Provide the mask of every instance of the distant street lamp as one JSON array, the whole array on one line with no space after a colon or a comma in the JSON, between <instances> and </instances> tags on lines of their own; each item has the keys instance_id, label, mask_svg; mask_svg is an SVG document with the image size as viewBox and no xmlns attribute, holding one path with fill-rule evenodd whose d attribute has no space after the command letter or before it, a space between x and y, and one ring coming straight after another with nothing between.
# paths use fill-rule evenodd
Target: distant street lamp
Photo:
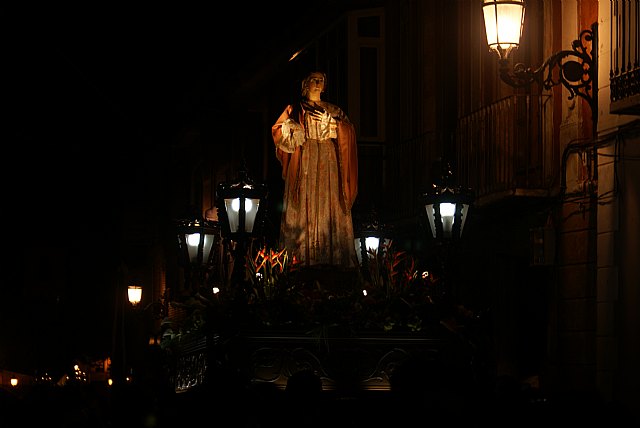
<instances>
[{"instance_id":1,"label":"distant street lamp","mask_svg":"<svg viewBox=\"0 0 640 428\"><path fill-rule=\"evenodd\" d=\"M246 170L242 169L239 174L239 179L231 183L218 183L216 204L218 211L218 217L221 223L223 237L229 241L233 242L233 252L234 264L232 278L233 283L243 283L245 276L245 265L247 249L247 243L262 232L262 225L265 211L265 203L268 191L266 185L255 182L248 177Z\"/></svg>"},{"instance_id":2,"label":"distant street lamp","mask_svg":"<svg viewBox=\"0 0 640 428\"><path fill-rule=\"evenodd\" d=\"M128 301L132 307L126 308L124 293L120 293L121 308L119 332L114 330L114 335L119 334L120 338L119 348L114 348L114 355L121 354L120 358L114 358L111 368L112 374L111 382L123 383L132 381L133 376L145 370L145 353L148 353L151 346L159 345L158 335L161 321L168 311L162 299L153 300L153 291L148 295L143 305L143 287L139 285L130 285L126 287ZM115 342L117 336L114 336L114 346Z\"/></svg>"}]
</instances>

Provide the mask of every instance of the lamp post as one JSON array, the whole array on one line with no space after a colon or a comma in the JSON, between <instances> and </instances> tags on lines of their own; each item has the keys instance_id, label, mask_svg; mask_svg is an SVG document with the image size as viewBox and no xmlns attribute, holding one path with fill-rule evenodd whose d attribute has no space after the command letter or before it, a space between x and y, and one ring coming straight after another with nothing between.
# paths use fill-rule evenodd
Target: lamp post
<instances>
[{"instance_id":1,"label":"lamp post","mask_svg":"<svg viewBox=\"0 0 640 428\"><path fill-rule=\"evenodd\" d=\"M572 50L561 50L548 57L540 67L534 70L519 63L514 66L513 70L509 70L508 56L511 52L519 47L524 25L525 13L525 5L524 0L483 0L483 11L488 47L497 53L499 58L499 70L501 79L506 83L515 88L526 87L535 81L546 89L562 84L569 92L568 100L578 96L586 100L591 110L592 116L594 137L597 132L598 102L598 74L598 61L597 50L598 40L597 23L592 24L590 29L582 30L578 39L572 42ZM557 67L557 73L553 72Z\"/></svg>"},{"instance_id":2,"label":"lamp post","mask_svg":"<svg viewBox=\"0 0 640 428\"><path fill-rule=\"evenodd\" d=\"M431 234L440 245L440 261L444 283L437 292L441 298L453 297L454 293L453 283L450 283L449 266L453 244L461 238L469 212L474 199L471 189L452 185L452 170L450 165L446 163L446 168L442 176L440 184L434 184L432 189L422 195Z\"/></svg>"},{"instance_id":3,"label":"lamp post","mask_svg":"<svg viewBox=\"0 0 640 428\"><path fill-rule=\"evenodd\" d=\"M232 248L234 262L232 274L232 283L237 284L243 283L245 278L245 260L249 241L261 233L265 210L265 201L268 193L266 185L255 182L249 178L244 168L239 173L238 181L218 183L216 205L221 226L222 235Z\"/></svg>"},{"instance_id":4,"label":"lamp post","mask_svg":"<svg viewBox=\"0 0 640 428\"><path fill-rule=\"evenodd\" d=\"M127 297L131 308L127 310L123 308L121 332L122 336L122 366L119 374L119 383L123 382L127 383L133 381L132 376L138 377L143 373L147 372L152 365L149 357L153 347L159 345L159 323L167 312L162 299L153 300L149 302L149 298L143 299L143 287L139 285L128 285L127 290Z\"/></svg>"}]
</instances>

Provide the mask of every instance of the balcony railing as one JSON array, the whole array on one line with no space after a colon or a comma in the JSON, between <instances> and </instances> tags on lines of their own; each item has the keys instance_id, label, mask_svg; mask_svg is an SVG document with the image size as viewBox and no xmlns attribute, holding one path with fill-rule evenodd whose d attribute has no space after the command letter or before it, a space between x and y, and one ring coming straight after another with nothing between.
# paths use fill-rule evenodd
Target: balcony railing
<instances>
[{"instance_id":1,"label":"balcony railing","mask_svg":"<svg viewBox=\"0 0 640 428\"><path fill-rule=\"evenodd\" d=\"M515 95L500 100L473 113L459 120L456 135L457 171L459 184L474 189L476 196L476 205L481 205L510 196L547 196L551 194L554 181L558 176L558 164L557 154L553 147L550 126L551 122L550 95Z\"/></svg>"},{"instance_id":2,"label":"balcony railing","mask_svg":"<svg viewBox=\"0 0 640 428\"><path fill-rule=\"evenodd\" d=\"M640 0L611 0L611 32L610 36L611 42L611 64L610 77L611 101L610 110L612 114L627 114L640 115L640 4Z\"/></svg>"}]
</instances>

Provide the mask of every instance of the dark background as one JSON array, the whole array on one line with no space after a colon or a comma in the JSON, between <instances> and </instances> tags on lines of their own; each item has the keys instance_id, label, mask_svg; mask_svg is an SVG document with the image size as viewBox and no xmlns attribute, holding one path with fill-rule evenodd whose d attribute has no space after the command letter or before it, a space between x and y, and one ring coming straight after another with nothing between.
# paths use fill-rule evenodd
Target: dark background
<instances>
[{"instance_id":1,"label":"dark background","mask_svg":"<svg viewBox=\"0 0 640 428\"><path fill-rule=\"evenodd\" d=\"M219 115L223 125L226 115L245 110L247 99L237 96L265 65L290 47L289 42L341 12L350 2L327 1L310 4L288 2L228 5L225 10L212 5L192 6L152 6L103 4L8 8L3 11L3 94L4 114L1 189L4 200L1 210L4 244L0 277L2 293L2 311L0 321L7 331L0 343L0 366L27 372L34 366L67 365L69 356L86 354L95 357L111 349L114 283L122 256L121 236L125 219L134 211L140 216L152 218L170 196L162 191L172 169L171 154L184 130Z\"/></svg>"}]
</instances>

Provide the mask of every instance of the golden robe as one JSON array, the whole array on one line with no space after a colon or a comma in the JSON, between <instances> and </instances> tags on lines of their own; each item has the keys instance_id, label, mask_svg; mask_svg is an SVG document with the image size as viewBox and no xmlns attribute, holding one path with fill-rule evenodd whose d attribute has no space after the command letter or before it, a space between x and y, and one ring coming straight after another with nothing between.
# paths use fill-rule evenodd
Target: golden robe
<instances>
[{"instance_id":1,"label":"golden robe","mask_svg":"<svg viewBox=\"0 0 640 428\"><path fill-rule=\"evenodd\" d=\"M283 207L280 232L280 248L286 248L289 254L295 256L304 266L319 265L329 265L345 267L357 266L351 211L358 189L358 172L357 149L354 126L340 108L330 103L322 101L317 104L324 108L325 114L322 120L315 119L302 108L298 117L292 117L293 105L287 106L271 129L277 158L281 162L284 182Z\"/></svg>"}]
</instances>

